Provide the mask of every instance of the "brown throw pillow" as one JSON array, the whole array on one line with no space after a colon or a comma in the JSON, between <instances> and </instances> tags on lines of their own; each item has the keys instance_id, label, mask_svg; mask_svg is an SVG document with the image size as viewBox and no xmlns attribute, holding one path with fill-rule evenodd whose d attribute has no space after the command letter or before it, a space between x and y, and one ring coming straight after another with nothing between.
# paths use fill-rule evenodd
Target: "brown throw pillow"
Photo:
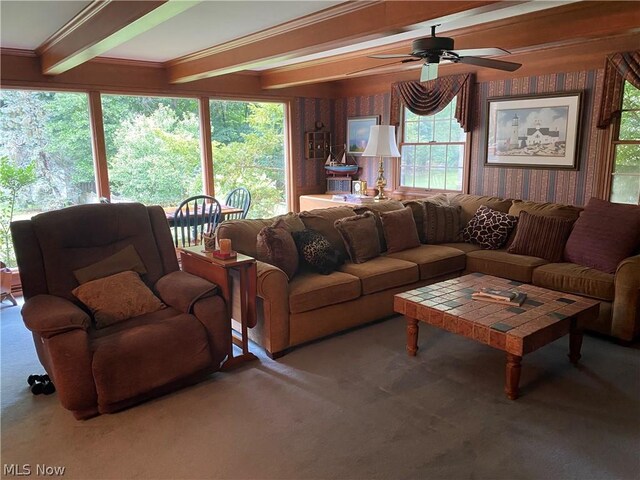
<instances>
[{"instance_id":1,"label":"brown throw pillow","mask_svg":"<svg viewBox=\"0 0 640 480\"><path fill-rule=\"evenodd\" d=\"M506 242L510 233L516 225L519 218L487 207L483 205L480 206L463 231L463 237L464 241L480 245L484 249L500 249Z\"/></svg>"},{"instance_id":2,"label":"brown throw pillow","mask_svg":"<svg viewBox=\"0 0 640 480\"><path fill-rule=\"evenodd\" d=\"M126 271L114 275L90 281L79 286L72 291L73 295L89 308L94 317L96 328L103 328L127 319L159 310L166 307L162 301L155 296L152 292L142 281L137 273L132 271Z\"/></svg>"},{"instance_id":3,"label":"brown throw pillow","mask_svg":"<svg viewBox=\"0 0 640 480\"><path fill-rule=\"evenodd\" d=\"M416 247L420 245L420 241L418 235L415 221L410 206L403 209L389 212L381 212L380 215L383 227L385 238L389 253L397 252Z\"/></svg>"},{"instance_id":4,"label":"brown throw pillow","mask_svg":"<svg viewBox=\"0 0 640 480\"><path fill-rule=\"evenodd\" d=\"M102 260L85 267L72 271L80 285L93 280L105 277L126 271L133 271L143 275L147 273L145 266L133 245L129 245L118 252Z\"/></svg>"},{"instance_id":5,"label":"brown throw pillow","mask_svg":"<svg viewBox=\"0 0 640 480\"><path fill-rule=\"evenodd\" d=\"M525 211L521 211L519 217L518 226L514 240L507 250L508 252L542 258L554 263L562 261L564 248L573 226L574 220L555 217L536 215L531 214Z\"/></svg>"},{"instance_id":6,"label":"brown throw pillow","mask_svg":"<svg viewBox=\"0 0 640 480\"><path fill-rule=\"evenodd\" d=\"M425 239L427 244L436 244L456 242L462 241L461 207L458 205L439 205L432 202L424 202L424 217L423 222Z\"/></svg>"},{"instance_id":7,"label":"brown throw pillow","mask_svg":"<svg viewBox=\"0 0 640 480\"><path fill-rule=\"evenodd\" d=\"M276 217L272 226L277 226L285 229L290 232L301 231L305 229L305 225L302 221L297 213L290 212Z\"/></svg>"},{"instance_id":8,"label":"brown throw pillow","mask_svg":"<svg viewBox=\"0 0 640 480\"><path fill-rule=\"evenodd\" d=\"M394 200L388 200L383 202L366 206L354 207L354 212L359 215L360 215L368 211L374 213L375 217L376 225L381 252L386 252L387 247L381 220L380 217L380 212L387 211L393 211L402 209L404 206L401 202Z\"/></svg>"},{"instance_id":9,"label":"brown throw pillow","mask_svg":"<svg viewBox=\"0 0 640 480\"><path fill-rule=\"evenodd\" d=\"M277 221L272 227L265 227L257 234L257 243L256 247L260 258L266 262L279 268L286 274L289 280L293 278L298 269L299 263L299 254L292 236L290 232L284 227L284 221Z\"/></svg>"},{"instance_id":10,"label":"brown throw pillow","mask_svg":"<svg viewBox=\"0 0 640 480\"><path fill-rule=\"evenodd\" d=\"M340 219L335 221L335 226L342 236L348 255L353 263L363 263L380 255L381 251L376 225L376 215L372 212L366 212L361 215Z\"/></svg>"},{"instance_id":11,"label":"brown throw pillow","mask_svg":"<svg viewBox=\"0 0 640 480\"><path fill-rule=\"evenodd\" d=\"M567 242L565 249L564 256L567 261L596 269L605 272L613 274L622 260L632 255L640 246L640 206L619 204L613 203L595 198L591 198L580 216L576 222Z\"/></svg>"}]
</instances>

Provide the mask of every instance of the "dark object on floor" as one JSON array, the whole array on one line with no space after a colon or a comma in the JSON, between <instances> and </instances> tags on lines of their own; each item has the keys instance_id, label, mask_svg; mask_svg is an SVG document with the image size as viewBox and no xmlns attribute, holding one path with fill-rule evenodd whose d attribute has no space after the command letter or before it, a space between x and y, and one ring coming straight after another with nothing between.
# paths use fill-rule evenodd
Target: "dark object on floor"
<instances>
[{"instance_id":1,"label":"dark object on floor","mask_svg":"<svg viewBox=\"0 0 640 480\"><path fill-rule=\"evenodd\" d=\"M46 375L30 375L27 380L27 382L30 386L31 391L33 395L38 395L42 394L47 395L53 394L56 390L54 384L50 381L49 375L45 374Z\"/></svg>"}]
</instances>

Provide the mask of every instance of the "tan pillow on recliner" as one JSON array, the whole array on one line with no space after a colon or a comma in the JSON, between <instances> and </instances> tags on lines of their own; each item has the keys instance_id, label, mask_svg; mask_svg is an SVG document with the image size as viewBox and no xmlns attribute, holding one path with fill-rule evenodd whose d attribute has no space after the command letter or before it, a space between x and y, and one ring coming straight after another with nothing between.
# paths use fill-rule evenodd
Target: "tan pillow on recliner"
<instances>
[{"instance_id":1,"label":"tan pillow on recliner","mask_svg":"<svg viewBox=\"0 0 640 480\"><path fill-rule=\"evenodd\" d=\"M114 275L87 282L75 288L71 293L90 309L94 317L96 328L103 328L133 317L159 310L167 306L151 292L140 278L138 274L132 271L126 271Z\"/></svg>"}]
</instances>

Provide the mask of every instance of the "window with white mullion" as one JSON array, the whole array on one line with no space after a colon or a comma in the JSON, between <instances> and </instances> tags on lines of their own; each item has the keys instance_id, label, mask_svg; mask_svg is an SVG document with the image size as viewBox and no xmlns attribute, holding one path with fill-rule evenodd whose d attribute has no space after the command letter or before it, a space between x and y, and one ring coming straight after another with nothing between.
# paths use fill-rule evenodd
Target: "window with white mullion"
<instances>
[{"instance_id":1,"label":"window with white mullion","mask_svg":"<svg viewBox=\"0 0 640 480\"><path fill-rule=\"evenodd\" d=\"M405 109L403 120L403 137L400 147L401 153L399 187L407 189L419 189L443 191L462 191L462 185L464 151L466 145L464 132L454 116L455 98L446 108L434 115L426 116L418 116ZM408 175L409 170L412 174Z\"/></svg>"},{"instance_id":2,"label":"window with white mullion","mask_svg":"<svg viewBox=\"0 0 640 480\"><path fill-rule=\"evenodd\" d=\"M613 141L613 151L614 157L610 198L612 202L634 204L640 204L640 91L629 83L625 81L621 114L617 121L615 137Z\"/></svg>"}]
</instances>

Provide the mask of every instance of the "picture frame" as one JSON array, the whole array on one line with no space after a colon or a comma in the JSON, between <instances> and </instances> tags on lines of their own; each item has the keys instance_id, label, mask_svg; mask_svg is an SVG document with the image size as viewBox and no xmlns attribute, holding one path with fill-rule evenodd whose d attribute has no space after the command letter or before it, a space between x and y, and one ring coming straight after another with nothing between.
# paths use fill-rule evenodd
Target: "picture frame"
<instances>
[{"instance_id":1,"label":"picture frame","mask_svg":"<svg viewBox=\"0 0 640 480\"><path fill-rule=\"evenodd\" d=\"M369 139L370 127L379 124L380 119L380 115L368 116L350 117L347 119L346 140L347 149L346 154L360 156L365 149L365 148Z\"/></svg>"},{"instance_id":2,"label":"picture frame","mask_svg":"<svg viewBox=\"0 0 640 480\"><path fill-rule=\"evenodd\" d=\"M485 166L554 169L578 169L578 154L582 92L563 92L552 94L488 98L487 103L487 115L485 152Z\"/></svg>"}]
</instances>

